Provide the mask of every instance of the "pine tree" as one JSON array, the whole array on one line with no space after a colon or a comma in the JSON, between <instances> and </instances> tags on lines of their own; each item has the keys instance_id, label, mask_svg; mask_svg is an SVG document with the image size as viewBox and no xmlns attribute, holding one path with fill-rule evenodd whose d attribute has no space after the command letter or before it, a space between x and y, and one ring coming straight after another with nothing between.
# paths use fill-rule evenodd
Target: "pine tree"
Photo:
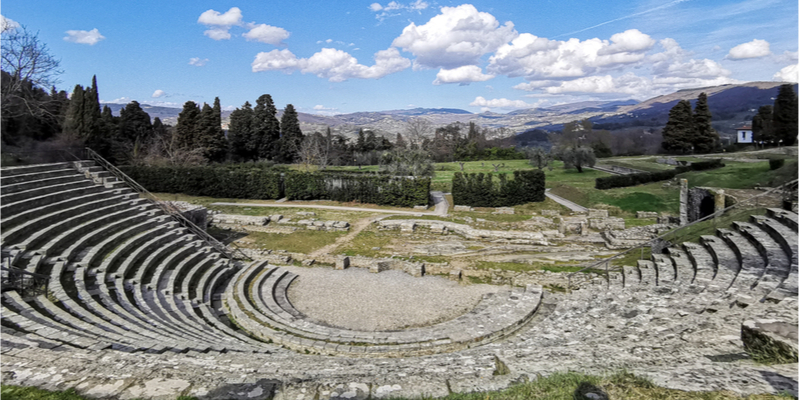
<instances>
[{"instance_id":1,"label":"pine tree","mask_svg":"<svg viewBox=\"0 0 800 400\"><path fill-rule=\"evenodd\" d=\"M376 134L372 131L371 130L367 132L365 142L365 147L366 151L378 150L380 147L380 142L377 138Z\"/></svg>"},{"instance_id":2,"label":"pine tree","mask_svg":"<svg viewBox=\"0 0 800 400\"><path fill-rule=\"evenodd\" d=\"M670 110L669 119L662 133L663 139L662 146L667 152L684 154L691 151L692 144L691 140L693 135L694 129L692 110L691 103L687 100L681 100Z\"/></svg>"},{"instance_id":3,"label":"pine tree","mask_svg":"<svg viewBox=\"0 0 800 400\"><path fill-rule=\"evenodd\" d=\"M694 124L694 129L692 143L695 152L700 153L709 153L714 149L719 141L719 135L713 128L711 124L712 120L712 115L707 102L707 96L704 92L699 95L695 108L693 120Z\"/></svg>"},{"instance_id":4,"label":"pine tree","mask_svg":"<svg viewBox=\"0 0 800 400\"><path fill-rule=\"evenodd\" d=\"M258 158L265 159L275 157L279 149L280 143L279 144L281 130L279 122L276 116L277 110L270 94L264 94L257 99L254 111L255 124L253 136L250 144L254 152L258 154Z\"/></svg>"},{"instance_id":5,"label":"pine tree","mask_svg":"<svg viewBox=\"0 0 800 400\"><path fill-rule=\"evenodd\" d=\"M198 134L201 116L200 110L197 104L192 101L187 101L184 105L182 110L179 115L175 130L175 143L179 149L192 149L198 147Z\"/></svg>"},{"instance_id":6,"label":"pine tree","mask_svg":"<svg viewBox=\"0 0 800 400\"><path fill-rule=\"evenodd\" d=\"M253 134L254 116L254 112L249 102L245 102L242 108L238 108L231 112L228 133L228 140L230 144L231 152L233 158L239 160L253 160L257 158L257 154L248 150L248 142Z\"/></svg>"},{"instance_id":7,"label":"pine tree","mask_svg":"<svg viewBox=\"0 0 800 400\"><path fill-rule=\"evenodd\" d=\"M797 139L798 131L798 99L792 84L784 84L780 86L778 95L775 99L773 109L773 127L776 139L782 141L782 145L793 145Z\"/></svg>"},{"instance_id":8,"label":"pine tree","mask_svg":"<svg viewBox=\"0 0 800 400\"><path fill-rule=\"evenodd\" d=\"M290 163L294 161L303 139L303 135L301 130L297 113L292 104L288 104L285 108L280 122L281 134L281 144L280 153L278 159L280 163Z\"/></svg>"}]
</instances>

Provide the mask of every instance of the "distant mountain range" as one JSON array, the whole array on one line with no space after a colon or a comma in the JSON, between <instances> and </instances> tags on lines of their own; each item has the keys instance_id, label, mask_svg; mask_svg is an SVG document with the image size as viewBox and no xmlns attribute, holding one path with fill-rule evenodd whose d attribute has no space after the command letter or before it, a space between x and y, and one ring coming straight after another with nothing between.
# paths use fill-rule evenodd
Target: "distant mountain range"
<instances>
[{"instance_id":1,"label":"distant mountain range","mask_svg":"<svg viewBox=\"0 0 800 400\"><path fill-rule=\"evenodd\" d=\"M782 82L750 82L750 83L681 90L671 94L660 96L641 102L633 100L615 101L587 101L542 108L520 109L504 114L485 112L477 114L465 110L452 108L420 108L374 112L359 112L329 116L303 113L299 113L301 128L305 133L324 132L329 126L334 133L354 137L359 129L372 130L381 135L393 140L397 133L404 133L409 118L427 118L435 128L455 122L467 123L471 121L479 125L493 128L506 127L518 134L536 128L549 131L562 129L564 123L585 119L591 120L597 129L615 130L642 127L663 127L667 120L669 111L679 100L691 100L693 105L701 91L707 93L714 126L722 135L735 133L735 127L744 121L749 121L761 105L772 104ZM152 118L158 117L166 124L175 125L181 109L175 108L141 105ZM116 115L126 105L110 103L108 105ZM223 116L223 126L227 128L230 111L224 111Z\"/></svg>"}]
</instances>

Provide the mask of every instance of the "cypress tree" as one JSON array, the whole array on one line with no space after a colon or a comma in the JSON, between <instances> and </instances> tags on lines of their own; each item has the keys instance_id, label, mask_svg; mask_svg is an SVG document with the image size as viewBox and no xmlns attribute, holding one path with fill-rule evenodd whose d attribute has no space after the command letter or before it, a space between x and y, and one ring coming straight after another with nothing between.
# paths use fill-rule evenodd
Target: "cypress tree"
<instances>
[{"instance_id":1,"label":"cypress tree","mask_svg":"<svg viewBox=\"0 0 800 400\"><path fill-rule=\"evenodd\" d=\"M255 120L254 133L250 145L255 153L262 159L273 158L276 156L280 146L279 140L281 131L279 122L277 118L277 110L270 94L264 94L256 100L256 106L253 111Z\"/></svg>"},{"instance_id":2,"label":"cypress tree","mask_svg":"<svg viewBox=\"0 0 800 400\"><path fill-rule=\"evenodd\" d=\"M668 122L662 132L663 139L662 146L667 152L676 153L688 153L691 149L692 144L691 139L693 135L694 127L691 103L686 100L681 100L670 110Z\"/></svg>"},{"instance_id":3,"label":"cypress tree","mask_svg":"<svg viewBox=\"0 0 800 400\"><path fill-rule=\"evenodd\" d=\"M86 89L84 93L84 105L83 109L84 115L84 127L86 138L90 138L99 134L99 127L101 115L101 110L99 100L99 95L97 86L96 75L92 79L91 87Z\"/></svg>"},{"instance_id":4,"label":"cypress tree","mask_svg":"<svg viewBox=\"0 0 800 400\"><path fill-rule=\"evenodd\" d=\"M281 134L281 147L279 161L285 163L291 163L296 159L298 150L303 139L303 135L299 123L298 115L292 104L288 104L285 108L280 122Z\"/></svg>"},{"instance_id":5,"label":"cypress tree","mask_svg":"<svg viewBox=\"0 0 800 400\"><path fill-rule=\"evenodd\" d=\"M753 140L757 142L760 141L767 141L775 140L773 125L773 109L771 105L766 105L759 107L758 112L752 119Z\"/></svg>"},{"instance_id":6,"label":"cypress tree","mask_svg":"<svg viewBox=\"0 0 800 400\"><path fill-rule=\"evenodd\" d=\"M214 162L224 161L227 148L227 144L224 136L224 132L221 127L221 107L219 98L216 96L213 107L204 104L201 115L199 138L200 145L204 148L204 155L207 160Z\"/></svg>"},{"instance_id":7,"label":"cypress tree","mask_svg":"<svg viewBox=\"0 0 800 400\"><path fill-rule=\"evenodd\" d=\"M359 129L356 144L356 151L360 152L364 152L367 151L366 139L364 134L363 129Z\"/></svg>"},{"instance_id":8,"label":"cypress tree","mask_svg":"<svg viewBox=\"0 0 800 400\"><path fill-rule=\"evenodd\" d=\"M404 149L408 146L405 140L402 135L398 131L396 138L396 140L394 146L397 148Z\"/></svg>"},{"instance_id":9,"label":"cypress tree","mask_svg":"<svg viewBox=\"0 0 800 400\"><path fill-rule=\"evenodd\" d=\"M184 105L182 110L179 115L175 130L175 142L178 148L191 149L198 146L198 133L200 125L201 113L197 104L192 101L187 101Z\"/></svg>"},{"instance_id":10,"label":"cypress tree","mask_svg":"<svg viewBox=\"0 0 800 400\"><path fill-rule=\"evenodd\" d=\"M711 124L712 119L712 115L708 106L706 93L700 93L695 107L693 120L694 124L694 132L692 143L696 152L701 153L709 153L714 149L719 140L719 135L713 128Z\"/></svg>"},{"instance_id":11,"label":"cypress tree","mask_svg":"<svg viewBox=\"0 0 800 400\"><path fill-rule=\"evenodd\" d=\"M231 113L228 132L228 140L230 144L231 152L233 158L239 160L253 160L257 158L257 154L248 151L248 142L253 134L254 116L254 112L250 103L246 101L242 107L236 109Z\"/></svg>"},{"instance_id":12,"label":"cypress tree","mask_svg":"<svg viewBox=\"0 0 800 400\"><path fill-rule=\"evenodd\" d=\"M63 131L74 136L81 136L85 133L84 124L84 90L82 86L77 83L69 99L69 105L68 105L64 122Z\"/></svg>"},{"instance_id":13,"label":"cypress tree","mask_svg":"<svg viewBox=\"0 0 800 400\"><path fill-rule=\"evenodd\" d=\"M773 109L773 127L775 135L775 139L781 140L783 145L793 145L797 139L798 131L798 100L792 84L784 84L780 86L778 95L775 99Z\"/></svg>"}]
</instances>

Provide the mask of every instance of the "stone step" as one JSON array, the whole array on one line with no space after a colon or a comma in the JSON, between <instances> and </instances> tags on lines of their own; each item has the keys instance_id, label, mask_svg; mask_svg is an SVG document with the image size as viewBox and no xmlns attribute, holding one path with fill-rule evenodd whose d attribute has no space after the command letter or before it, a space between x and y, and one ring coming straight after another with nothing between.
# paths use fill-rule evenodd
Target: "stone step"
<instances>
[{"instance_id":1,"label":"stone step","mask_svg":"<svg viewBox=\"0 0 800 400\"><path fill-rule=\"evenodd\" d=\"M76 174L77 170L73 168L63 168L59 169L54 169L45 171L33 172L25 174L11 175L7 175L4 168L0 173L0 184L4 187L7 185L12 185L23 182L72 175Z\"/></svg>"},{"instance_id":2,"label":"stone step","mask_svg":"<svg viewBox=\"0 0 800 400\"><path fill-rule=\"evenodd\" d=\"M4 178L28 174L31 174L49 171L68 169L75 170L73 164L69 162L63 162L59 163L39 164L21 166L7 167L3 167L0 171ZM3 181L4 185L7 182Z\"/></svg>"},{"instance_id":3,"label":"stone step","mask_svg":"<svg viewBox=\"0 0 800 400\"><path fill-rule=\"evenodd\" d=\"M90 185L92 186L87 186L69 189L47 194L33 198L20 201L10 202L6 202L0 199L0 214L5 219L28 210L48 205L68 199L100 192L108 191L109 190L101 186Z\"/></svg>"},{"instance_id":4,"label":"stone step","mask_svg":"<svg viewBox=\"0 0 800 400\"><path fill-rule=\"evenodd\" d=\"M692 264L696 273L693 283L705 286L710 291L718 291L722 290L719 285L714 279L716 274L716 265L712 256L705 247L697 243L685 242L682 246Z\"/></svg>"},{"instance_id":5,"label":"stone step","mask_svg":"<svg viewBox=\"0 0 800 400\"><path fill-rule=\"evenodd\" d=\"M73 197L38 207L29 208L24 211L14 215L7 214L3 214L0 224L0 229L5 232L28 221L67 209L102 199L118 196L125 194L115 191L102 190L82 196ZM127 197L134 197L128 192Z\"/></svg>"},{"instance_id":6,"label":"stone step","mask_svg":"<svg viewBox=\"0 0 800 400\"><path fill-rule=\"evenodd\" d=\"M688 254L682 248L676 247L669 247L667 251L676 272L676 280L685 284L690 284L694 282L695 278L695 271L694 266L689 258Z\"/></svg>"},{"instance_id":7,"label":"stone step","mask_svg":"<svg viewBox=\"0 0 800 400\"><path fill-rule=\"evenodd\" d=\"M755 246L739 233L730 229L720 228L717 231L717 236L723 239L726 243L733 251L740 265L740 269L735 282L737 286L749 288L753 288L764 273L766 264Z\"/></svg>"},{"instance_id":8,"label":"stone step","mask_svg":"<svg viewBox=\"0 0 800 400\"><path fill-rule=\"evenodd\" d=\"M653 261L645 260L637 260L637 268L639 271L641 279L640 282L641 285L653 286L658 285L658 269Z\"/></svg>"},{"instance_id":9,"label":"stone step","mask_svg":"<svg viewBox=\"0 0 800 400\"><path fill-rule=\"evenodd\" d=\"M736 255L721 238L709 235L702 235L700 242L711 255L716 266L716 273L714 281L722 290L727 290L734 282L739 272L740 266L738 259Z\"/></svg>"},{"instance_id":10,"label":"stone step","mask_svg":"<svg viewBox=\"0 0 800 400\"><path fill-rule=\"evenodd\" d=\"M67 184L86 180L84 176L73 170L73 174L67 175L48 177L37 179L26 180L24 181L12 184L3 184L3 193L6 195L37 189L63 184Z\"/></svg>"},{"instance_id":11,"label":"stone step","mask_svg":"<svg viewBox=\"0 0 800 400\"><path fill-rule=\"evenodd\" d=\"M656 271L659 285L663 284L667 284L675 281L676 277L675 269L670 257L664 254L653 254L651 257L651 263Z\"/></svg>"},{"instance_id":12,"label":"stone step","mask_svg":"<svg viewBox=\"0 0 800 400\"><path fill-rule=\"evenodd\" d=\"M14 193L4 194L0 195L0 202L4 204L11 204L45 196L52 195L75 189L87 188L95 186L92 182L82 179L81 180L72 182L56 184L22 191Z\"/></svg>"},{"instance_id":13,"label":"stone step","mask_svg":"<svg viewBox=\"0 0 800 400\"><path fill-rule=\"evenodd\" d=\"M766 232L757 225L746 222L733 222L734 228L751 242L759 252L762 258L766 263L764 271L761 277L761 281L775 282L779 283L787 277L791 268L791 262L789 257L782 246L777 242Z\"/></svg>"},{"instance_id":14,"label":"stone step","mask_svg":"<svg viewBox=\"0 0 800 400\"><path fill-rule=\"evenodd\" d=\"M155 207L149 204L142 207L145 210L138 213L111 223L99 229L88 233L74 241L72 245L56 257L60 260L67 261L82 260L94 251L101 251L109 245L103 245L109 238L113 238L126 232L133 234L130 229L153 218L156 213Z\"/></svg>"},{"instance_id":15,"label":"stone step","mask_svg":"<svg viewBox=\"0 0 800 400\"><path fill-rule=\"evenodd\" d=\"M623 265L624 283L626 288L637 286L641 281L641 275L638 268L633 266Z\"/></svg>"},{"instance_id":16,"label":"stone step","mask_svg":"<svg viewBox=\"0 0 800 400\"><path fill-rule=\"evenodd\" d=\"M790 265L798 263L798 233L790 228L771 218L760 216L752 216L751 220L772 237L781 247L789 259Z\"/></svg>"},{"instance_id":17,"label":"stone step","mask_svg":"<svg viewBox=\"0 0 800 400\"><path fill-rule=\"evenodd\" d=\"M796 232L798 231L798 218L797 214L789 211L775 208L767 208L767 216L776 220L780 222Z\"/></svg>"}]
</instances>

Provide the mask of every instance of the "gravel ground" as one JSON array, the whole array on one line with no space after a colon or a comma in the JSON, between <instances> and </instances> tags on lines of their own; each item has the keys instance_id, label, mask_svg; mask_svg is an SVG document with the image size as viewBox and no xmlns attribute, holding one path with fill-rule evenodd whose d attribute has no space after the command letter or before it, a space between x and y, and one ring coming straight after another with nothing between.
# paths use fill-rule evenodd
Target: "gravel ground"
<instances>
[{"instance_id":1,"label":"gravel ground","mask_svg":"<svg viewBox=\"0 0 800 400\"><path fill-rule=\"evenodd\" d=\"M331 326L350 329L370 331L391 330L428 325L452 319L470 310L479 303L483 294L495 292L509 288L482 284L476 285L463 285L440 276L428 276L417 278L400 271L391 270L376 274L360 268L351 268L344 270L335 270L331 268L305 268L284 266L298 276L288 289L288 297L296 309L318 322Z\"/></svg>"}]
</instances>

